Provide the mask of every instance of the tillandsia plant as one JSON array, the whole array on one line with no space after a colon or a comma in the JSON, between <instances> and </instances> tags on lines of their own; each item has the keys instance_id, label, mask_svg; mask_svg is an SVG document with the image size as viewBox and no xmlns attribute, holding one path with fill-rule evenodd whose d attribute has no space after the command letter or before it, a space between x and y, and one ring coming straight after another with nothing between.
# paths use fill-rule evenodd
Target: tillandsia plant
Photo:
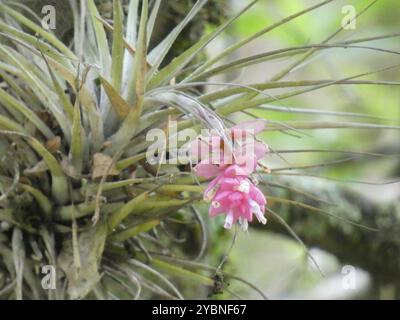
<instances>
[{"instance_id":1,"label":"tillandsia plant","mask_svg":"<svg viewBox=\"0 0 400 320\"><path fill-rule=\"evenodd\" d=\"M398 35L385 35L335 42L334 38L344 29L342 25L321 43L274 50L235 60L226 60L239 48L296 18L320 9L334 0L325 0L264 28L255 34L233 44L212 57L200 56L208 45L257 1L253 1L171 60L165 59L182 32L206 4L206 0L197 0L187 14L166 36L150 48L162 0L112 1L112 13L108 16L101 15L94 0L81 1L71 0L73 32L71 43L65 43L42 25L35 14L17 1L1 1L0 6L0 254L0 299L156 298L182 299L179 278L189 279L196 285L210 287L215 293L225 289L220 270L185 258L185 251L173 231L201 233L206 240L207 223L197 205L204 201L210 201L210 216L225 214L225 220L218 228L231 228L236 221L245 229L254 216L262 223L266 222L265 211L273 218L285 223L268 205L268 175L271 171L262 159L268 152L267 145L256 139L255 134L264 131L296 132L309 129L326 128L398 129L381 123L379 119L364 114L271 107L268 103L339 84L371 83L394 85L358 79L379 70L332 80L300 81L283 81L284 76L318 52L332 48L361 48L366 50L389 51L359 44ZM291 59L291 63L267 81L254 84L217 83L209 80L213 76L227 73L266 61L274 61L283 58ZM331 115L371 121L298 121L290 124L261 119L235 125L229 116L257 108L276 111ZM199 163L172 163L173 150L186 144L180 140L172 149L169 140L152 153L159 161L149 161L150 133L160 129L168 137L177 137L190 127L196 134L189 145L189 156L198 156ZM286 92L271 97L266 90L286 87ZM252 129L249 141L234 134ZM213 134L200 136L202 128L213 129ZM198 149L203 144L211 156L204 156ZM198 88L207 85L215 89L200 93ZM198 258L202 256L207 245L203 242ZM309 206L309 210L327 214L322 210ZM257 187L256 177L262 180L261 187ZM291 200L274 198L274 203ZM175 120L176 130L169 129ZM374 0L358 16L372 5Z\"/></svg>"}]
</instances>

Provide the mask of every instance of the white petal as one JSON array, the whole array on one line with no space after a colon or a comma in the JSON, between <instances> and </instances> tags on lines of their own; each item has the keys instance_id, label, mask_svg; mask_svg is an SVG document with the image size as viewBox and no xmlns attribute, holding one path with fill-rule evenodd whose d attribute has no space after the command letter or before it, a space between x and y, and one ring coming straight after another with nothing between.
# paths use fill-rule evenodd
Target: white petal
<instances>
[{"instance_id":1,"label":"white petal","mask_svg":"<svg viewBox=\"0 0 400 320\"><path fill-rule=\"evenodd\" d=\"M226 217L224 227L226 229L231 229L233 222L233 213L231 212L229 212Z\"/></svg>"},{"instance_id":2,"label":"white petal","mask_svg":"<svg viewBox=\"0 0 400 320\"><path fill-rule=\"evenodd\" d=\"M260 213L255 213L257 218L260 223L265 224L267 223L267 219L266 218L262 213L260 210Z\"/></svg>"},{"instance_id":3,"label":"white petal","mask_svg":"<svg viewBox=\"0 0 400 320\"><path fill-rule=\"evenodd\" d=\"M260 223L265 224L267 223L267 220L264 215L260 208L260 206L254 201L250 199L249 202L250 206L252 207L252 211L256 216L256 217Z\"/></svg>"}]
</instances>

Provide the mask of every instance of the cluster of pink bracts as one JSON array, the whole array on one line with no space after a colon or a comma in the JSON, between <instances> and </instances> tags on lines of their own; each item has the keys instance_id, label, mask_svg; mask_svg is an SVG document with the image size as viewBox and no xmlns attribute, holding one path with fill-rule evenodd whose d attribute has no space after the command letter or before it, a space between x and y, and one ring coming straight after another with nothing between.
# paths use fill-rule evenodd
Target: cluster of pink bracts
<instances>
[{"instance_id":1,"label":"cluster of pink bracts","mask_svg":"<svg viewBox=\"0 0 400 320\"><path fill-rule=\"evenodd\" d=\"M230 229L232 225L238 222L243 229L247 230L248 222L251 222L254 214L260 223L266 224L267 220L264 216L265 210L266 200L263 194L249 178L252 173L256 170L259 159L263 157L268 151L268 147L263 143L256 140L254 134L261 132L264 128L265 123L262 121L249 121L233 127L229 131L229 135L235 146L227 151L226 144L222 138L218 136L212 136L204 138L199 138L192 142L190 152L200 160L194 168L195 173L199 176L209 179L213 178L204 193L204 200L211 202L209 213L211 217L221 214L226 214L224 227Z\"/></svg>"}]
</instances>

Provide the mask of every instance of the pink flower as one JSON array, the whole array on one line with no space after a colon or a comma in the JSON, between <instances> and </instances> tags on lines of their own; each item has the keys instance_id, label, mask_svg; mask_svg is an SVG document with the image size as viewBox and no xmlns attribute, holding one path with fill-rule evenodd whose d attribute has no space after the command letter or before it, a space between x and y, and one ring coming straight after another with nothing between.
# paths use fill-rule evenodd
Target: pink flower
<instances>
[{"instance_id":1,"label":"pink flower","mask_svg":"<svg viewBox=\"0 0 400 320\"><path fill-rule=\"evenodd\" d=\"M195 166L194 170L197 175L208 179L214 178L210 183L204 193L204 200L211 202L209 213L211 217L221 214L226 214L224 227L230 229L237 221L245 231L249 222L251 222L254 214L260 223L266 224L267 220L264 216L265 210L266 200L262 192L252 183L248 177L256 169L259 159L263 157L268 151L268 147L263 143L256 140L253 135L264 130L265 122L261 120L245 122L231 128L227 134L232 142L232 145L226 145L226 141L219 136L201 137L192 142L190 150L192 156L201 161Z\"/></svg>"},{"instance_id":2,"label":"pink flower","mask_svg":"<svg viewBox=\"0 0 400 320\"><path fill-rule=\"evenodd\" d=\"M230 229L235 222L239 222L243 229L246 230L249 222L251 222L254 214L260 223L266 224L267 220L264 216L266 200L262 192L248 179L246 170L245 172L241 166L233 165L228 167L217 176L208 186L204 193L204 199L212 202L209 211L209 215L213 217L220 214L226 214L224 228Z\"/></svg>"},{"instance_id":3,"label":"pink flower","mask_svg":"<svg viewBox=\"0 0 400 320\"><path fill-rule=\"evenodd\" d=\"M232 139L233 146L227 146L225 141L219 136L200 137L193 141L190 146L190 155L200 162L193 168L197 175L208 179L216 176L232 164L240 165L242 169L246 171L248 175L256 169L258 161L261 158L268 152L268 147L263 143L255 139L254 135L262 131L265 126L265 122L261 120L255 120L242 123L233 127L228 132L228 136Z\"/></svg>"}]
</instances>

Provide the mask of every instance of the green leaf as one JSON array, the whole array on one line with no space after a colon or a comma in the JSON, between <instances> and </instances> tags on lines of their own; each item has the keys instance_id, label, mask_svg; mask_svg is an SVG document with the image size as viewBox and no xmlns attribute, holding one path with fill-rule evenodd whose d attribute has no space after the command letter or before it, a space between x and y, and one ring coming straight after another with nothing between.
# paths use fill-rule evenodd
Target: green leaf
<instances>
[{"instance_id":1,"label":"green leaf","mask_svg":"<svg viewBox=\"0 0 400 320\"><path fill-rule=\"evenodd\" d=\"M1 130L0 134L8 136L18 136L24 138L35 151L41 156L48 166L52 176L52 193L55 199L61 204L65 203L68 199L68 187L66 178L62 169L56 158L35 138L24 133L24 130L21 126L7 118L0 115L0 128L5 128L7 131Z\"/></svg>"},{"instance_id":2,"label":"green leaf","mask_svg":"<svg viewBox=\"0 0 400 320\"><path fill-rule=\"evenodd\" d=\"M204 36L195 44L177 57L149 81L148 85L149 89L153 89L161 85L166 83L177 75L193 58L197 53L205 47L234 21L255 4L257 0L255 0L248 5L238 13L234 15L234 16L217 28L212 32Z\"/></svg>"},{"instance_id":3,"label":"green leaf","mask_svg":"<svg viewBox=\"0 0 400 320\"><path fill-rule=\"evenodd\" d=\"M113 0L114 24L113 35L112 58L112 69L111 74L112 84L116 91L120 92L121 88L123 67L124 53L123 25L123 13L121 3L119 0Z\"/></svg>"},{"instance_id":4,"label":"green leaf","mask_svg":"<svg viewBox=\"0 0 400 320\"><path fill-rule=\"evenodd\" d=\"M64 108L64 111L68 119L72 122L74 117L73 112L74 114L74 108L70 100L61 86L59 82L49 64L47 59L43 53L43 57L45 61L48 71L51 77L54 89L58 96Z\"/></svg>"},{"instance_id":5,"label":"green leaf","mask_svg":"<svg viewBox=\"0 0 400 320\"><path fill-rule=\"evenodd\" d=\"M43 194L40 190L26 184L20 184L21 187L31 194L35 198L41 209L46 216L47 218L51 218L51 215L52 205L50 201L47 197L47 196Z\"/></svg>"},{"instance_id":6,"label":"green leaf","mask_svg":"<svg viewBox=\"0 0 400 320\"><path fill-rule=\"evenodd\" d=\"M127 229L115 234L110 237L110 240L113 241L121 242L133 237L141 233L143 233L149 231L159 224L161 222L158 220L151 220L146 222Z\"/></svg>"},{"instance_id":7,"label":"green leaf","mask_svg":"<svg viewBox=\"0 0 400 320\"><path fill-rule=\"evenodd\" d=\"M139 1L137 0L131 0L129 3L127 18L126 29L126 39L129 44L134 47L136 46L137 30L137 23L139 19L138 13L138 9Z\"/></svg>"},{"instance_id":8,"label":"green leaf","mask_svg":"<svg viewBox=\"0 0 400 320\"><path fill-rule=\"evenodd\" d=\"M45 62L46 66L51 78L54 89L60 100L64 108L64 111L68 119L72 122L74 117L73 112L74 114L74 108L69 98L66 94L64 90L61 86L58 80L49 64L47 57L46 57L39 45L38 50L39 50L42 57Z\"/></svg>"},{"instance_id":9,"label":"green leaf","mask_svg":"<svg viewBox=\"0 0 400 320\"><path fill-rule=\"evenodd\" d=\"M130 104L134 104L134 108L132 108L119 129L110 139L111 143L111 147L106 151L109 153L114 153L123 146L126 145L135 134L142 110L145 90L145 78L147 66L146 65L146 54L147 50L146 41L148 6L148 0L143 0L142 7L141 18L139 27L138 46L135 58L135 67L133 75L132 82L128 82L129 87L126 100Z\"/></svg>"},{"instance_id":10,"label":"green leaf","mask_svg":"<svg viewBox=\"0 0 400 320\"><path fill-rule=\"evenodd\" d=\"M39 35L49 42L52 45L59 50L69 58L72 59L76 59L76 57L73 53L63 42L58 39L52 34L48 32L43 28L25 17L20 13L3 4L0 3L0 7L4 12L8 14L12 17L17 21L21 23L30 29L35 33Z\"/></svg>"},{"instance_id":11,"label":"green leaf","mask_svg":"<svg viewBox=\"0 0 400 320\"><path fill-rule=\"evenodd\" d=\"M97 51L100 64L102 68L102 74L107 76L109 74L109 70L111 63L111 58L107 39L106 34L104 28L102 24L96 17L100 15L94 2L94 0L87 0L88 9L90 14L91 20L95 33L97 45Z\"/></svg>"},{"instance_id":12,"label":"green leaf","mask_svg":"<svg viewBox=\"0 0 400 320\"><path fill-rule=\"evenodd\" d=\"M261 83L255 83L247 85L234 84L230 83L218 83L215 85L224 85L229 86L232 88L223 89L204 94L199 99L204 103L208 103L216 100L225 98L237 94L254 91L263 94L262 90L270 89L313 86L325 84L336 80L330 80L326 79L324 80L310 80L288 81L268 81ZM362 84L369 85L382 85L395 86L400 85L400 82L393 81L357 80L339 80L335 83L339 85L358 85ZM214 84L211 82L196 82L190 83L181 86L179 85L175 86L176 88L185 87L190 87L203 84L212 85Z\"/></svg>"},{"instance_id":13,"label":"green leaf","mask_svg":"<svg viewBox=\"0 0 400 320\"><path fill-rule=\"evenodd\" d=\"M296 55L307 52L311 50L323 50L339 48L348 49L362 49L398 54L398 52L373 47L349 45L365 41L365 39L354 39L356 40L347 41L342 43L322 44L315 44L293 47L278 49L259 54L249 56L235 60L226 63L210 69L193 77L190 81L197 81L209 78L218 74L227 73L243 69L248 66L254 65L265 62L269 60ZM275 82L279 80L275 78Z\"/></svg>"},{"instance_id":14,"label":"green leaf","mask_svg":"<svg viewBox=\"0 0 400 320\"><path fill-rule=\"evenodd\" d=\"M70 151L69 155L72 166L73 166L75 175L80 175L82 171L83 165L83 159L84 143L85 139L84 135L84 131L82 127L80 106L78 100L75 102L73 122L71 130L71 142Z\"/></svg>"},{"instance_id":15,"label":"green leaf","mask_svg":"<svg viewBox=\"0 0 400 320\"><path fill-rule=\"evenodd\" d=\"M129 157L125 158L117 162L116 167L118 170L122 170L146 158L146 153L142 153Z\"/></svg>"},{"instance_id":16,"label":"green leaf","mask_svg":"<svg viewBox=\"0 0 400 320\"><path fill-rule=\"evenodd\" d=\"M3 33L2 35L13 41L25 46L28 48L33 47L39 49L43 52L48 56L52 58L56 61L62 64L66 67L72 67L70 59L75 60L78 58L66 58L62 54L58 52L56 48L50 45L27 33L17 29L4 23L0 21L0 29Z\"/></svg>"},{"instance_id":17,"label":"green leaf","mask_svg":"<svg viewBox=\"0 0 400 320\"><path fill-rule=\"evenodd\" d=\"M159 10L161 2L161 0L155 0L149 19L147 27L147 45L148 47L152 36L152 34L154 27L156 21L159 16Z\"/></svg>"},{"instance_id":18,"label":"green leaf","mask_svg":"<svg viewBox=\"0 0 400 320\"><path fill-rule=\"evenodd\" d=\"M67 118L63 114L58 108L57 102L53 100L54 96L52 91L48 87L44 81L46 81L46 77L43 73L39 75L34 72L38 70L31 67L31 63L29 62L23 57L17 53L14 49L4 46L0 46L0 57L6 60L10 60L20 71L24 75L24 79L29 85L32 89L43 105L47 107L57 121L61 128L67 140L69 141L70 135L70 125Z\"/></svg>"},{"instance_id":19,"label":"green leaf","mask_svg":"<svg viewBox=\"0 0 400 320\"><path fill-rule=\"evenodd\" d=\"M124 59L123 68L124 66L123 73L123 96L126 97L127 95L127 90L129 90L128 84L131 78L134 66L134 52L128 49L136 47L137 29L137 23L139 19L138 12L138 8L139 0L131 0L129 3L128 10L126 26L126 30L125 39L126 44L125 46L128 50L130 54L125 54Z\"/></svg>"},{"instance_id":20,"label":"green leaf","mask_svg":"<svg viewBox=\"0 0 400 320\"><path fill-rule=\"evenodd\" d=\"M253 92L245 94L243 97L236 99L232 102L231 101L226 104L222 105L218 107L218 112L224 115L243 110L250 108L256 107L270 102L283 100L288 98L323 88L330 86L335 85L343 81L349 80L376 73L400 67L397 65L393 65L385 68L352 76L336 80L309 88L303 89L281 94L276 96L269 97L265 97L251 100L251 98L258 95L258 92L255 93Z\"/></svg>"},{"instance_id":21,"label":"green leaf","mask_svg":"<svg viewBox=\"0 0 400 320\"><path fill-rule=\"evenodd\" d=\"M339 128L348 129L378 129L395 130L399 130L400 126L384 125L376 124L372 123L356 122L327 121L326 121L290 121L284 122L289 128L294 129L310 130L321 129L335 129ZM271 124L263 131L276 131L283 130L281 125L275 124Z\"/></svg>"},{"instance_id":22,"label":"green leaf","mask_svg":"<svg viewBox=\"0 0 400 320\"><path fill-rule=\"evenodd\" d=\"M164 261L157 259L152 259L151 261L152 265L153 265L159 268L173 276L182 277L194 282L204 284L202 285L212 286L214 285L214 281L210 278L194 272L188 270Z\"/></svg>"},{"instance_id":23,"label":"green leaf","mask_svg":"<svg viewBox=\"0 0 400 320\"><path fill-rule=\"evenodd\" d=\"M39 109L40 107L40 101L31 92L28 92L22 88L19 82L13 75L17 76L18 75L19 75L18 71L14 72L10 72L10 74L1 70L2 69L1 62L0 65L0 75L7 84L8 84L10 91L14 92L14 96L20 97L19 98L23 101L29 101L30 105L32 109Z\"/></svg>"},{"instance_id":24,"label":"green leaf","mask_svg":"<svg viewBox=\"0 0 400 320\"><path fill-rule=\"evenodd\" d=\"M100 80L102 85L103 86L108 97L118 117L122 120L126 118L132 108L131 107L123 98L113 86L104 78L100 76Z\"/></svg>"},{"instance_id":25,"label":"green leaf","mask_svg":"<svg viewBox=\"0 0 400 320\"><path fill-rule=\"evenodd\" d=\"M167 192L165 193L174 192L188 192L201 193L203 192L205 188L204 186L192 185L172 184L163 184L157 188L157 191L162 192L160 193ZM151 189L156 187L158 185L152 184L146 184L144 183L140 186L146 189Z\"/></svg>"},{"instance_id":26,"label":"green leaf","mask_svg":"<svg viewBox=\"0 0 400 320\"><path fill-rule=\"evenodd\" d=\"M89 90L84 84L80 84L80 88L76 88L76 79L75 75L66 68L53 60L49 60L49 63L54 70L73 88L78 97L83 108L83 111L88 118L90 126L91 132L90 142L94 151L100 150L104 141L103 122L96 104L96 101Z\"/></svg>"},{"instance_id":27,"label":"green leaf","mask_svg":"<svg viewBox=\"0 0 400 320\"><path fill-rule=\"evenodd\" d=\"M144 192L139 195L125 204L121 209L110 216L108 224L109 224L110 228L110 232L114 231L114 230L125 218L129 216L134 209L149 196L150 192Z\"/></svg>"},{"instance_id":28,"label":"green leaf","mask_svg":"<svg viewBox=\"0 0 400 320\"><path fill-rule=\"evenodd\" d=\"M141 17L139 27L139 32L137 44L137 50L135 56L134 65L134 69L132 73L133 77L128 81L128 85L126 99L132 106L135 101L137 105L138 104L137 100L142 100L143 98L145 87L144 82L144 78L146 71L146 61L147 47L146 43L147 39L147 30L148 8L148 0L144 0L142 4ZM141 104L142 102L138 103Z\"/></svg>"},{"instance_id":29,"label":"green leaf","mask_svg":"<svg viewBox=\"0 0 400 320\"><path fill-rule=\"evenodd\" d=\"M153 67L149 70L148 77L148 81L150 81L153 75L157 70L161 64L170 49L181 32L186 26L196 15L206 3L208 0L198 0L191 9L190 11L184 18L168 35L163 41L159 44L150 52L148 56L148 60Z\"/></svg>"},{"instance_id":30,"label":"green leaf","mask_svg":"<svg viewBox=\"0 0 400 320\"><path fill-rule=\"evenodd\" d=\"M13 97L4 90L0 88L0 99L4 107L11 113L16 110L25 116L27 120L33 123L36 127L47 139L51 139L54 135L52 131L48 127L35 113L24 104Z\"/></svg>"},{"instance_id":31,"label":"green leaf","mask_svg":"<svg viewBox=\"0 0 400 320\"><path fill-rule=\"evenodd\" d=\"M24 132L24 128L22 126L8 118L2 115L0 115L0 128L2 129L14 131L19 132Z\"/></svg>"}]
</instances>

